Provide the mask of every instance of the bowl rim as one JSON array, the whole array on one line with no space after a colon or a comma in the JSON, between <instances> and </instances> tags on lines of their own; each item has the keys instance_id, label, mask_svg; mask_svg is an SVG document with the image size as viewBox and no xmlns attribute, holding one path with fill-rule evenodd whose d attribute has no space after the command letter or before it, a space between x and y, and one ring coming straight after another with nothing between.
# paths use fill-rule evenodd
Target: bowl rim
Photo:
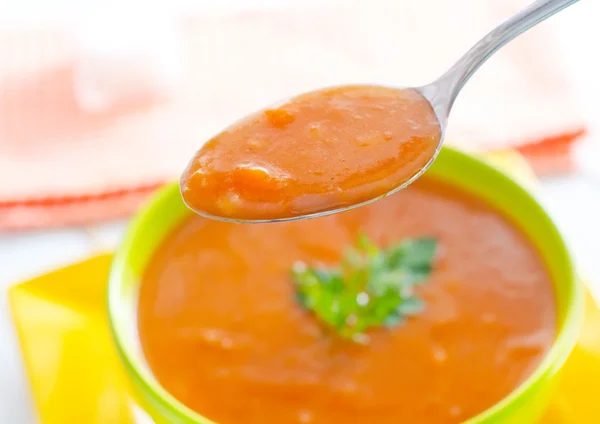
<instances>
[{"instance_id":1,"label":"bowl rim","mask_svg":"<svg viewBox=\"0 0 600 424\"><path fill-rule=\"evenodd\" d=\"M575 346L583 319L584 292L583 285L576 275L573 259L564 239L553 220L531 191L508 175L480 157L476 157L453 148L443 147L444 154L452 156L486 173L492 173L506 185L517 191L536 209L535 214L545 221L548 230L557 242L555 248L566 260L568 280L563 283L566 287L564 303L565 311L561 326L552 345L541 362L523 382L501 400L479 414L465 421L466 424L484 424L511 407L552 377L563 365ZM178 184L173 182L156 193L136 215L129 225L125 235L113 258L107 286L108 292L107 301L109 328L119 356L131 376L143 390L144 395L160 406L161 410L175 415L192 423L201 424L216 424L215 422L201 415L185 405L168 392L151 374L143 362L134 352L131 341L127 341L123 330L117 323L115 318L124 306L121 291L124 273L128 259L137 236L144 230L148 217L154 209L167 202L174 196L180 196Z\"/></svg>"}]
</instances>

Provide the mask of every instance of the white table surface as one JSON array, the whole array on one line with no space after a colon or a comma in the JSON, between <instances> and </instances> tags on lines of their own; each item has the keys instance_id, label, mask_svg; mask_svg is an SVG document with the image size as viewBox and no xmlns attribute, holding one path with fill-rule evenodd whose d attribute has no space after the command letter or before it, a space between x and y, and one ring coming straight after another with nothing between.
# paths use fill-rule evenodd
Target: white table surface
<instances>
[{"instance_id":1,"label":"white table surface","mask_svg":"<svg viewBox=\"0 0 600 424\"><path fill-rule=\"evenodd\" d=\"M85 258L97 251L115 247L126 225L124 221L86 227L0 235L0 424L27 424L35 422L35 414L30 397L17 342L11 320L6 296L8 288L19 281ZM600 294L600 267L597 244L600 239L600 172L594 169L600 165L600 137L593 138L579 148L578 157L584 171L573 176L543 181L539 190L540 197L564 233L573 250L581 272L586 276L595 294ZM572 75L573 86L593 129L600 128L600 106L595 100L600 97L600 84L595 78L600 72L600 54L591 41L600 39L600 30L596 22L600 12L600 4L591 0L585 0L547 24L555 25L560 34L562 44L560 54L566 58Z\"/></svg>"}]
</instances>

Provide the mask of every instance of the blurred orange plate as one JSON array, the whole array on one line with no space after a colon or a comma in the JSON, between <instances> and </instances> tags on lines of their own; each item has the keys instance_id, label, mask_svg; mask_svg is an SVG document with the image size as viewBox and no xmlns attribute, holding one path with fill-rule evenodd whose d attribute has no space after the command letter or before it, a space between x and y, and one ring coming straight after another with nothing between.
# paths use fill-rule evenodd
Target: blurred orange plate
<instances>
[{"instance_id":1,"label":"blurred orange plate","mask_svg":"<svg viewBox=\"0 0 600 424\"><path fill-rule=\"evenodd\" d=\"M13 287L9 293L13 315L20 341L33 395L42 424L84 423L89 424L129 424L140 423L134 419L133 403L128 393L126 377L121 367L109 333L106 311L106 284L112 255L106 254L59 270ZM586 315L584 328L576 348L565 367L563 378L543 424L585 424L600 423L600 403L596 399L600 389L600 323L600 308L588 293L586 301Z\"/></svg>"}]
</instances>

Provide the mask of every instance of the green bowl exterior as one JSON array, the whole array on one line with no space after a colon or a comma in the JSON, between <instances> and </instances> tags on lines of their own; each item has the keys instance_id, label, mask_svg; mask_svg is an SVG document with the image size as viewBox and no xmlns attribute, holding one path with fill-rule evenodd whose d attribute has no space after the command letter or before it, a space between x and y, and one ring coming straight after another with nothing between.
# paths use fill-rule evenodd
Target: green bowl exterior
<instances>
[{"instance_id":1,"label":"green bowl exterior","mask_svg":"<svg viewBox=\"0 0 600 424\"><path fill-rule=\"evenodd\" d=\"M555 342L543 361L528 379L504 399L479 415L468 420L467 424L534 423L540 419L550 400L562 367L575 345L583 319L583 285L576 277L571 257L560 234L551 219L531 193L499 169L483 160L445 146L426 175L448 182L476 195L500 210L522 230L538 249L550 273L555 286L558 316L558 330ZM215 424L179 402L162 387L153 376L143 356L137 331L137 295L141 276L151 256L166 234L190 213L182 201L178 186L173 184L160 191L133 220L125 237L114 258L108 285L108 307L111 330L120 356L133 385L138 400L142 406L157 423L184 424Z\"/></svg>"}]
</instances>

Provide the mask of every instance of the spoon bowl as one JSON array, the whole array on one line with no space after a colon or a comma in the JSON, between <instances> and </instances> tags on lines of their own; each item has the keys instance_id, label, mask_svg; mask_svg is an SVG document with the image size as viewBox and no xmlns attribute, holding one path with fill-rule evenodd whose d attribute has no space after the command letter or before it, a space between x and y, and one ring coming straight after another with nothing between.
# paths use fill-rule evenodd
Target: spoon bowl
<instances>
[{"instance_id":1,"label":"spoon bowl","mask_svg":"<svg viewBox=\"0 0 600 424\"><path fill-rule=\"evenodd\" d=\"M355 86L328 87L314 92L317 93L326 93L331 91L360 89L364 87L377 90L381 89L392 92L412 92L431 109L431 115L435 122L436 134L433 134L432 147L421 165L416 168L398 184L394 180L393 188L382 191L377 195L364 200L329 208L308 213L291 214L281 217L276 217L245 219L212 213L204 208L200 208L189 201L185 191L189 184L185 176L190 174L190 168L194 166L194 160L190 164L188 170L180 179L180 191L185 204L196 213L207 218L236 223L265 223L291 221L325 216L359 207L381 199L406 187L423 174L435 160L443 144L442 140L444 128L439 123L439 118L429 104L429 100L425 98L419 89L411 88L391 88L374 86ZM272 110L277 110L295 98L279 102L261 112ZM228 128L234 128L249 118L247 117Z\"/></svg>"},{"instance_id":2,"label":"spoon bowl","mask_svg":"<svg viewBox=\"0 0 600 424\"><path fill-rule=\"evenodd\" d=\"M440 146L441 127L429 101L416 89L400 89L371 85L353 85L328 88L306 93L245 117L208 141L191 161L181 180L182 196L189 207L205 216L260 222L314 216L361 204L388 194L416 176L435 155Z\"/></svg>"}]
</instances>

